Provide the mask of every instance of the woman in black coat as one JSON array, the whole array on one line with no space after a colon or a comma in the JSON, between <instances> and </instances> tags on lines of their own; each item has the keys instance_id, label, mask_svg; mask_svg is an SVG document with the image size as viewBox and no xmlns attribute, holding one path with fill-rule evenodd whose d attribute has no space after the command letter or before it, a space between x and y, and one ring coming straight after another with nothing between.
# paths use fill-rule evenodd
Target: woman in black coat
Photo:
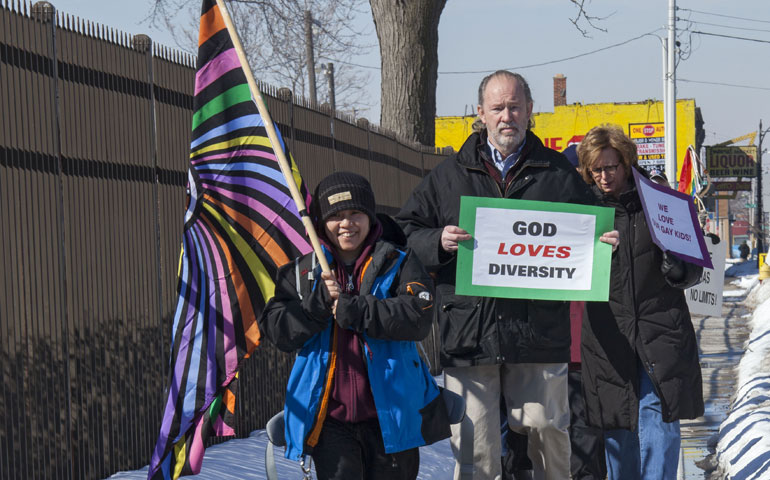
<instances>
[{"instance_id":1,"label":"woman in black coat","mask_svg":"<svg viewBox=\"0 0 770 480\"><path fill-rule=\"evenodd\" d=\"M580 171L601 204L615 209L615 229L620 232L621 243L612 257L609 303L589 302L582 330L582 371L588 423L604 430L609 479L676 479L680 441L679 419L695 418L703 414L702 384L696 339L683 290L699 281L703 269L663 251L653 243L631 172L632 167L646 175L637 165L636 146L619 128L605 125L591 129L578 148Z\"/></svg>"}]
</instances>

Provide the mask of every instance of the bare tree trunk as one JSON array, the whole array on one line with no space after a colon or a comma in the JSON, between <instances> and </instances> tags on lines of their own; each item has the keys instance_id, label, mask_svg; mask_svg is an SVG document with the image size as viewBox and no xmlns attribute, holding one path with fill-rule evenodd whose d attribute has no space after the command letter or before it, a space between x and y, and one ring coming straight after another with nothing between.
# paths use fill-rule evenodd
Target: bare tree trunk
<instances>
[{"instance_id":1,"label":"bare tree trunk","mask_svg":"<svg viewBox=\"0 0 770 480\"><path fill-rule=\"evenodd\" d=\"M427 145L434 145L435 135L436 90L438 63L438 25L446 0L369 0L379 41L381 57L381 126L407 138L413 139Z\"/></svg>"}]
</instances>

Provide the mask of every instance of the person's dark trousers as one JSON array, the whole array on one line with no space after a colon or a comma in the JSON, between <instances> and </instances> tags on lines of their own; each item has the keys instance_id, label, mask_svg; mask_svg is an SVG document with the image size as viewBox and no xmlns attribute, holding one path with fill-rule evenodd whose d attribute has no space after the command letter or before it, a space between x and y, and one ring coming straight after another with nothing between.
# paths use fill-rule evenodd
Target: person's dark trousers
<instances>
[{"instance_id":1,"label":"person's dark trousers","mask_svg":"<svg viewBox=\"0 0 770 480\"><path fill-rule=\"evenodd\" d=\"M570 469L573 480L605 479L607 474L604 447L604 437L601 429L588 426L585 420L585 404L582 392L581 372L579 368L575 369L571 368L568 374L568 390L570 410L570 427L569 432L571 447Z\"/></svg>"},{"instance_id":2,"label":"person's dark trousers","mask_svg":"<svg viewBox=\"0 0 770 480\"><path fill-rule=\"evenodd\" d=\"M419 468L419 449L415 448L392 454L386 454L378 421L374 420L358 423L344 423L328 417L324 423L318 443L314 449L312 455L318 480L416 480Z\"/></svg>"},{"instance_id":3,"label":"person's dark trousers","mask_svg":"<svg viewBox=\"0 0 770 480\"><path fill-rule=\"evenodd\" d=\"M502 480L525 480L532 477L532 471L533 465L527 454L528 444L528 436L524 434L520 434L508 429L507 422L504 426L506 431L503 434L503 440L505 447L505 453L502 459Z\"/></svg>"},{"instance_id":4,"label":"person's dark trousers","mask_svg":"<svg viewBox=\"0 0 770 480\"><path fill-rule=\"evenodd\" d=\"M528 435L515 432L508 427L508 421L504 399L501 398L501 412L502 472L502 480L525 480L532 477L532 473L533 465L527 454L528 444Z\"/></svg>"}]
</instances>

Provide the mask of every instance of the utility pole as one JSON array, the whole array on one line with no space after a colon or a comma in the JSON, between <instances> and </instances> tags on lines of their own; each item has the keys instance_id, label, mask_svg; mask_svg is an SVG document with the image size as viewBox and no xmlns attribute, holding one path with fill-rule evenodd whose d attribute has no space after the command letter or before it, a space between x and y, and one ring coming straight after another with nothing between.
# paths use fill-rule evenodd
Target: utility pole
<instances>
[{"instance_id":1,"label":"utility pole","mask_svg":"<svg viewBox=\"0 0 770 480\"><path fill-rule=\"evenodd\" d=\"M758 232L757 237L757 253L765 253L764 240L765 230L763 210L762 197L762 143L767 130L763 131L762 122L760 119L759 126L759 136L757 154L757 189L756 212L756 222L755 224Z\"/></svg>"},{"instance_id":2,"label":"utility pole","mask_svg":"<svg viewBox=\"0 0 770 480\"><path fill-rule=\"evenodd\" d=\"M334 67L333 63L329 62L330 63L322 64L322 68L327 78L329 89L329 103L331 107L332 112L336 112L335 82L334 84Z\"/></svg>"},{"instance_id":3,"label":"utility pole","mask_svg":"<svg viewBox=\"0 0 770 480\"><path fill-rule=\"evenodd\" d=\"M312 13L307 9L304 13L305 44L308 75L309 93L311 104L314 108L317 104L316 82L315 73L314 50L313 44L312 23Z\"/></svg>"},{"instance_id":4,"label":"utility pole","mask_svg":"<svg viewBox=\"0 0 770 480\"><path fill-rule=\"evenodd\" d=\"M663 88L664 120L664 146L666 162L668 162L668 127L669 123L668 112L668 58L667 39L662 37L656 37L660 39L662 48L662 72ZM668 164L667 163L663 165L663 169L669 182L674 179L669 172Z\"/></svg>"},{"instance_id":5,"label":"utility pole","mask_svg":"<svg viewBox=\"0 0 770 480\"><path fill-rule=\"evenodd\" d=\"M668 67L666 73L667 82L666 83L664 107L665 111L665 127L666 171L671 187L675 190L677 189L677 157L676 134L676 57L677 50L676 45L676 0L669 0L668 36L667 59Z\"/></svg>"}]
</instances>

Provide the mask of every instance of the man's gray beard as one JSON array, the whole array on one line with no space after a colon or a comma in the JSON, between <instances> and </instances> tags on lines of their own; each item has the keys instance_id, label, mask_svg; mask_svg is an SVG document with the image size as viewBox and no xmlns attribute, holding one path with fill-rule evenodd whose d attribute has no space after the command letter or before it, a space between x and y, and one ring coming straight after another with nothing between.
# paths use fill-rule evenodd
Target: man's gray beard
<instances>
[{"instance_id":1,"label":"man's gray beard","mask_svg":"<svg viewBox=\"0 0 770 480\"><path fill-rule=\"evenodd\" d=\"M525 133L516 127L516 130L512 136L502 135L497 132L490 132L491 136L498 148L509 150L508 156L509 155L516 151L524 139Z\"/></svg>"}]
</instances>

